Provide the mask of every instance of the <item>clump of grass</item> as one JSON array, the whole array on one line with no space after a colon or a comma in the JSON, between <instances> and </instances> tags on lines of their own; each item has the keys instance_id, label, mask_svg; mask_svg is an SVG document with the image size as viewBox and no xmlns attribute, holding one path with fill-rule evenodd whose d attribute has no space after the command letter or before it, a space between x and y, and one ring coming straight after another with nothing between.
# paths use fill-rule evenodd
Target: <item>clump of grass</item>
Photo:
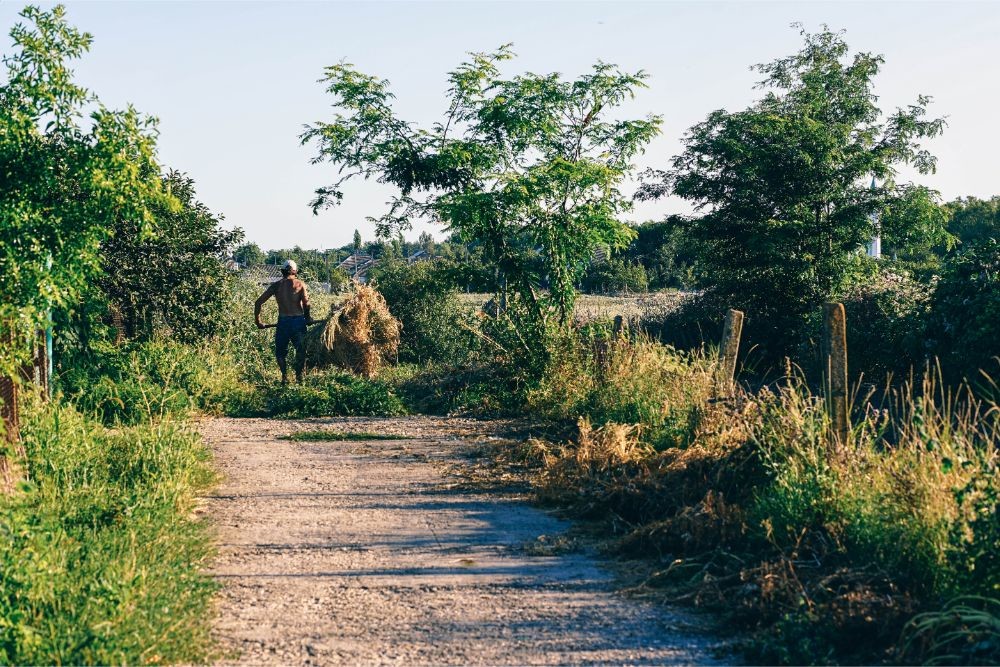
<instances>
[{"instance_id":1,"label":"clump of grass","mask_svg":"<svg viewBox=\"0 0 1000 667\"><path fill-rule=\"evenodd\" d=\"M409 436L398 434L359 432L311 431L299 431L288 435L279 436L278 440L317 442L339 441L393 441L410 439Z\"/></svg>"},{"instance_id":2,"label":"clump of grass","mask_svg":"<svg viewBox=\"0 0 1000 667\"><path fill-rule=\"evenodd\" d=\"M364 379L343 371L331 371L308 373L303 384L280 387L273 385L263 385L234 396L227 408L227 413L233 416L291 417L295 418L333 416L390 416L406 414L406 406L386 382Z\"/></svg>"},{"instance_id":3,"label":"clump of grass","mask_svg":"<svg viewBox=\"0 0 1000 667\"><path fill-rule=\"evenodd\" d=\"M0 662L11 664L148 664L204 661L211 656L210 606L215 584L201 571L212 550L206 527L192 516L196 495L214 481L207 452L194 433L172 421L108 431L70 408L59 404L48 407L30 406L22 431L26 453L25 478L18 492L0 498Z\"/></svg>"},{"instance_id":4,"label":"clump of grass","mask_svg":"<svg viewBox=\"0 0 1000 667\"><path fill-rule=\"evenodd\" d=\"M703 354L681 352L659 344L643 335L634 338L610 335L599 328L590 330L583 340L571 340L554 354L554 360L536 387L528 393L528 408L550 418L571 420L583 415L598 425L612 423L640 425L642 439L660 449L686 442L697 423L699 412L710 398L714 380L714 365Z\"/></svg>"}]
</instances>

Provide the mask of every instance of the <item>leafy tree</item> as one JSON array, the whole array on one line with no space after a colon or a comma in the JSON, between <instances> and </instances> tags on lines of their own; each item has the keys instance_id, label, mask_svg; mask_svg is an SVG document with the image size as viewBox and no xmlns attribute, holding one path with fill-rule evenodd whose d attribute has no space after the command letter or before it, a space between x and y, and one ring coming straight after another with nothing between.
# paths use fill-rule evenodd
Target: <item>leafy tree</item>
<instances>
[{"instance_id":1,"label":"leafy tree","mask_svg":"<svg viewBox=\"0 0 1000 667\"><path fill-rule=\"evenodd\" d=\"M0 251L0 331L12 326L24 331L40 325L48 308L70 308L99 268L99 247L112 234L117 220L130 219L143 231L154 222L150 206L170 207L177 205L162 189L155 154L155 122L130 107L123 111L108 110L94 95L74 82L70 62L79 58L90 48L92 37L68 24L62 5L47 11L31 6L20 13L24 20L10 31L15 51L3 57L7 80L0 85ZM10 371L16 349L0 345L0 371Z\"/></svg>"},{"instance_id":2,"label":"leafy tree","mask_svg":"<svg viewBox=\"0 0 1000 667\"><path fill-rule=\"evenodd\" d=\"M995 196L987 200L983 200L973 197L960 198L945 205L944 210L948 217L947 230L956 237L962 244L971 244L992 239L1000 241L1000 196Z\"/></svg>"},{"instance_id":3,"label":"leafy tree","mask_svg":"<svg viewBox=\"0 0 1000 667\"><path fill-rule=\"evenodd\" d=\"M256 243L247 243L239 246L234 252L233 256L235 260L244 267L249 266L260 265L265 263L266 255Z\"/></svg>"},{"instance_id":4,"label":"leafy tree","mask_svg":"<svg viewBox=\"0 0 1000 667\"><path fill-rule=\"evenodd\" d=\"M586 292L603 294L630 292L644 292L648 289L649 283L645 268L641 263L626 260L619 258L612 258L605 261L592 264L585 275L581 285Z\"/></svg>"},{"instance_id":5,"label":"leafy tree","mask_svg":"<svg viewBox=\"0 0 1000 667\"><path fill-rule=\"evenodd\" d=\"M165 189L175 197L181 206L160 206L152 208L153 222L145 232L141 224L129 218L118 220L113 235L102 244L101 257L104 273L99 284L108 299L121 312L128 337L150 339L158 323L166 325L176 339L192 341L215 332L223 303L224 281L229 277L222 263L242 236L241 230L228 231L220 228L221 219L195 198L194 180L176 171L170 171L163 179Z\"/></svg>"},{"instance_id":6,"label":"leafy tree","mask_svg":"<svg viewBox=\"0 0 1000 667\"><path fill-rule=\"evenodd\" d=\"M698 256L697 247L689 232L690 221L683 216L671 215L661 221L648 221L636 227L637 236L624 254L627 258L642 265L647 273L650 289L669 287L688 289L696 287L698 283Z\"/></svg>"},{"instance_id":7,"label":"leafy tree","mask_svg":"<svg viewBox=\"0 0 1000 667\"><path fill-rule=\"evenodd\" d=\"M904 268L926 281L940 272L941 256L954 246L956 239L947 229L948 217L947 212L938 202L938 193L923 186L901 186L896 198L887 202L878 219L882 237L883 253L887 253Z\"/></svg>"},{"instance_id":8,"label":"leafy tree","mask_svg":"<svg viewBox=\"0 0 1000 667\"><path fill-rule=\"evenodd\" d=\"M695 204L704 215L692 221L692 232L703 248L701 259L706 284L732 306L748 310L748 326L774 352L781 352L804 316L841 287L859 248L873 237L872 214L896 203L910 190L893 182L898 166L909 163L923 173L933 171L936 162L919 141L940 134L945 122L927 117L928 97L919 96L915 102L884 117L872 86L884 58L864 52L851 55L842 34L825 29L813 35L803 30L804 46L800 52L754 68L765 76L758 86L767 90L763 98L742 112L714 111L705 120L691 128L684 139L685 149L661 181L644 188L642 196L653 197L671 191ZM873 189L868 186L873 175L884 185Z\"/></svg>"},{"instance_id":9,"label":"leafy tree","mask_svg":"<svg viewBox=\"0 0 1000 667\"><path fill-rule=\"evenodd\" d=\"M314 124L302 135L303 142L314 142L319 149L315 162L332 161L342 173L338 181L319 189L312 204L315 211L341 201L343 184L354 177L375 178L400 189L387 212L375 221L379 235L390 235L418 218L436 219L465 240L479 244L487 260L499 268L508 284L519 294L535 322L544 322L554 313L564 323L571 311L577 282L597 246L625 247L634 233L618 219L632 204L618 189L632 169L631 159L659 132L659 117L623 121L612 117L616 108L644 85L645 73L630 74L606 63L597 63L589 73L569 81L557 74L502 77L498 65L514 57L508 45L492 53L476 53L449 74L448 108L442 121L422 130L397 117L391 108L392 96L387 81L359 72L347 63L327 67L325 80L340 112L332 122ZM538 290L547 279L551 294L543 297Z\"/></svg>"},{"instance_id":10,"label":"leafy tree","mask_svg":"<svg viewBox=\"0 0 1000 667\"><path fill-rule=\"evenodd\" d=\"M362 238L360 233L357 229L354 231L353 242L353 250L356 255L360 252L362 245Z\"/></svg>"}]
</instances>

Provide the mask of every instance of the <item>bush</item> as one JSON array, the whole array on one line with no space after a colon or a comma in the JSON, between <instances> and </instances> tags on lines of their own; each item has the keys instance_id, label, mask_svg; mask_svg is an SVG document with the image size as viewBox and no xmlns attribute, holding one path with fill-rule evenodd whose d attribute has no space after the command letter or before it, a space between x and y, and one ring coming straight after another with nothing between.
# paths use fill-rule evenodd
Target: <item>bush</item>
<instances>
[{"instance_id":1,"label":"bush","mask_svg":"<svg viewBox=\"0 0 1000 667\"><path fill-rule=\"evenodd\" d=\"M980 380L980 368L992 372L997 370L996 358L1000 353L1000 243L991 238L976 245L971 245L947 257L942 275L934 291L926 331L929 352L939 358L946 373L951 379L967 378L974 382Z\"/></svg>"},{"instance_id":2,"label":"bush","mask_svg":"<svg viewBox=\"0 0 1000 667\"><path fill-rule=\"evenodd\" d=\"M212 548L206 526L191 517L197 497L213 480L208 453L194 433L171 421L110 432L87 420L72 408L59 405L28 409L22 432L27 457L24 483L18 493L0 496L0 664L113 664L202 663L211 657L210 619L214 582L202 570Z\"/></svg>"},{"instance_id":3,"label":"bush","mask_svg":"<svg viewBox=\"0 0 1000 667\"><path fill-rule=\"evenodd\" d=\"M852 378L862 374L872 382L881 382L889 374L905 377L913 367L922 368L924 361L922 331L930 300L932 288L914 280L906 274L883 272L850 288L840 297L845 307L850 370ZM819 333L817 329L814 340L819 340Z\"/></svg>"},{"instance_id":4,"label":"bush","mask_svg":"<svg viewBox=\"0 0 1000 667\"><path fill-rule=\"evenodd\" d=\"M403 325L399 355L399 361L415 363L435 362L453 365L463 365L470 361L477 345L475 336L470 332L469 315L461 308L448 263L438 260L408 264L402 261L383 261L373 275L373 281L386 300L391 312Z\"/></svg>"},{"instance_id":5,"label":"bush","mask_svg":"<svg viewBox=\"0 0 1000 667\"><path fill-rule=\"evenodd\" d=\"M303 384L280 387L266 386L232 395L226 406L226 413L232 416L281 417L296 418L330 416L387 416L405 414L406 410L403 403L386 383L374 380L367 380L342 371L329 371L322 373L314 373L307 375Z\"/></svg>"},{"instance_id":6,"label":"bush","mask_svg":"<svg viewBox=\"0 0 1000 667\"><path fill-rule=\"evenodd\" d=\"M100 343L87 355L80 355L63 360L64 370L58 375L58 386L81 411L94 416L105 424L137 424L173 415L182 416L196 409L219 414L234 393L241 392L241 379L231 360L213 344L200 349L166 340L155 340L150 342L125 344L119 347Z\"/></svg>"}]
</instances>

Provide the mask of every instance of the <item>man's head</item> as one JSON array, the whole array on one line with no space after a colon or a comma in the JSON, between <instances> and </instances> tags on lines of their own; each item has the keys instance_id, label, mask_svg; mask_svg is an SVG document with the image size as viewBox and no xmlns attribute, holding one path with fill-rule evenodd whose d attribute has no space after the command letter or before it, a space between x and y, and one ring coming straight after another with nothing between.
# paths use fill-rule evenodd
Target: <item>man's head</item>
<instances>
[{"instance_id":1,"label":"man's head","mask_svg":"<svg viewBox=\"0 0 1000 667\"><path fill-rule=\"evenodd\" d=\"M282 274L286 277L292 276L297 274L298 268L296 262L293 260L286 260L281 269Z\"/></svg>"}]
</instances>

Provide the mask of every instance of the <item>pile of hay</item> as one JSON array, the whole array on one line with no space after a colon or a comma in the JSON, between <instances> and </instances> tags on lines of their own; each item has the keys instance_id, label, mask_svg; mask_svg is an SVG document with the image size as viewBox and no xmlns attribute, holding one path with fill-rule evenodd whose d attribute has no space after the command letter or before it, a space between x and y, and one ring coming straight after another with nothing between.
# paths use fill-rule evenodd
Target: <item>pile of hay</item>
<instances>
[{"instance_id":1,"label":"pile of hay","mask_svg":"<svg viewBox=\"0 0 1000 667\"><path fill-rule=\"evenodd\" d=\"M385 364L395 358L398 350L402 325L390 312L385 300L377 290L365 285L355 284L354 292L340 308L332 307L326 324L321 328L310 330L307 339L308 350L307 356L312 366L322 368L335 365L367 378L373 378Z\"/></svg>"}]
</instances>

